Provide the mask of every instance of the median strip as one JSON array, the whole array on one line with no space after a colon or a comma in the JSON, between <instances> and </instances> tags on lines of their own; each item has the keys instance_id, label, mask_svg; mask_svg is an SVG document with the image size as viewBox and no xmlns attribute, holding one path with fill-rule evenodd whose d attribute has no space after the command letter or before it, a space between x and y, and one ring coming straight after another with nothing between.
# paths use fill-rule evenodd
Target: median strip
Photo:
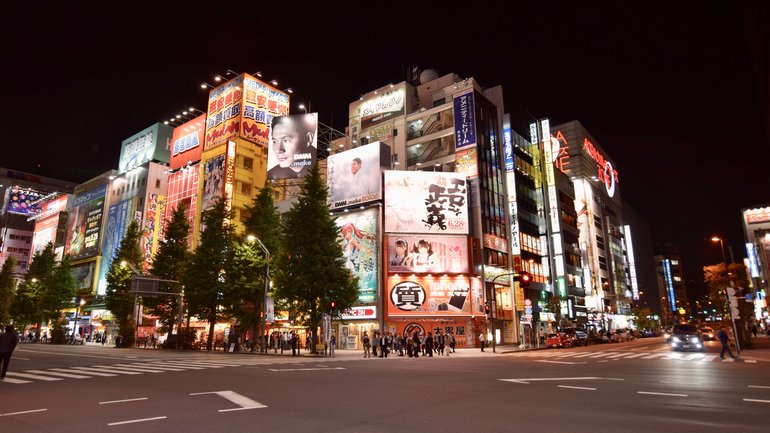
<instances>
[{"instance_id":1,"label":"median strip","mask_svg":"<svg viewBox=\"0 0 770 433\"><path fill-rule=\"evenodd\" d=\"M751 402L766 403L770 403L770 400L751 399L750 399L743 399L743 401Z\"/></svg>"}]
</instances>

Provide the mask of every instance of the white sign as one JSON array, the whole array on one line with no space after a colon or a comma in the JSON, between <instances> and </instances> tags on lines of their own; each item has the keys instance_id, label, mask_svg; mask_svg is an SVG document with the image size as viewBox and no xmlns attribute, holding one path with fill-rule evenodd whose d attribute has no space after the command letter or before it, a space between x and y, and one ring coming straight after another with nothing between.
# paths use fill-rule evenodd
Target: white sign
<instances>
[{"instance_id":1,"label":"white sign","mask_svg":"<svg viewBox=\"0 0 770 433\"><path fill-rule=\"evenodd\" d=\"M469 227L468 216L468 183L464 174L444 172L398 171L385 171L385 231L391 233L430 233L453 234L468 234Z\"/></svg>"},{"instance_id":2,"label":"white sign","mask_svg":"<svg viewBox=\"0 0 770 433\"><path fill-rule=\"evenodd\" d=\"M376 306L364 306L362 307L353 307L350 309L343 312L339 317L343 320L370 319L376 319Z\"/></svg>"}]
</instances>

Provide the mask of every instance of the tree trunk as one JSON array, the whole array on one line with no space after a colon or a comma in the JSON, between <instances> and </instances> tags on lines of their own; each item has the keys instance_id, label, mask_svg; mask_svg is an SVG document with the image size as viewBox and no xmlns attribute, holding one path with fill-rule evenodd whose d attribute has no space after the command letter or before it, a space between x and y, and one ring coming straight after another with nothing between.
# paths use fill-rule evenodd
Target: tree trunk
<instances>
[{"instance_id":1,"label":"tree trunk","mask_svg":"<svg viewBox=\"0 0 770 433\"><path fill-rule=\"evenodd\" d=\"M216 321L216 314L215 313L209 315L209 323L210 321L209 331L208 335L207 340L206 350L210 352L212 350L212 346ZM216 311L215 309L211 311Z\"/></svg>"}]
</instances>

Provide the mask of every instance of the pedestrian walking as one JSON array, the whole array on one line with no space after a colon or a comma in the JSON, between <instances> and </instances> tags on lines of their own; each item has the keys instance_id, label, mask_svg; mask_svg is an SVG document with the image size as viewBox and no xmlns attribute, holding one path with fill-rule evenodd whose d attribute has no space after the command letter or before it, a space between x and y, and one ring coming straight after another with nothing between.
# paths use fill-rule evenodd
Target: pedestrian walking
<instances>
[{"instance_id":1,"label":"pedestrian walking","mask_svg":"<svg viewBox=\"0 0 770 433\"><path fill-rule=\"evenodd\" d=\"M437 336L437 352L439 356L440 356L444 355L445 345L445 337L444 335L440 330Z\"/></svg>"},{"instance_id":2,"label":"pedestrian walking","mask_svg":"<svg viewBox=\"0 0 770 433\"><path fill-rule=\"evenodd\" d=\"M365 330L364 333L362 337L362 342L364 350L364 358L369 358L370 354L371 342L367 332Z\"/></svg>"},{"instance_id":3,"label":"pedestrian walking","mask_svg":"<svg viewBox=\"0 0 770 433\"><path fill-rule=\"evenodd\" d=\"M293 331L290 336L290 342L292 350L292 356L296 356L297 354L297 337Z\"/></svg>"},{"instance_id":4,"label":"pedestrian walking","mask_svg":"<svg viewBox=\"0 0 770 433\"><path fill-rule=\"evenodd\" d=\"M379 334L378 330L373 332L373 337L371 349L371 354L373 357L377 357L377 352L379 344Z\"/></svg>"},{"instance_id":5,"label":"pedestrian walking","mask_svg":"<svg viewBox=\"0 0 770 433\"><path fill-rule=\"evenodd\" d=\"M413 335L412 340L413 343L412 348L413 354L415 358L419 358L420 346L421 341L418 330L417 332L416 330Z\"/></svg>"},{"instance_id":6,"label":"pedestrian walking","mask_svg":"<svg viewBox=\"0 0 770 433\"><path fill-rule=\"evenodd\" d=\"M456 345L455 338L452 332L451 331L447 333L447 337L449 344L449 349L450 347L452 353L455 353L455 347ZM448 350L447 353L448 355Z\"/></svg>"},{"instance_id":7,"label":"pedestrian walking","mask_svg":"<svg viewBox=\"0 0 770 433\"><path fill-rule=\"evenodd\" d=\"M731 351L729 344L730 340L728 334L723 326L718 333L718 338L721 344L720 359L724 359L725 350L729 354L731 358L735 359L736 358Z\"/></svg>"},{"instance_id":8,"label":"pedestrian walking","mask_svg":"<svg viewBox=\"0 0 770 433\"><path fill-rule=\"evenodd\" d=\"M19 340L19 336L15 331L13 326L5 326L5 332L0 335L0 363L2 366L0 369L0 380L5 378L8 368L11 356Z\"/></svg>"},{"instance_id":9,"label":"pedestrian walking","mask_svg":"<svg viewBox=\"0 0 770 433\"><path fill-rule=\"evenodd\" d=\"M482 331L479 335L480 346L481 348L481 352L484 352L485 347L486 343L486 337L484 332Z\"/></svg>"},{"instance_id":10,"label":"pedestrian walking","mask_svg":"<svg viewBox=\"0 0 770 433\"><path fill-rule=\"evenodd\" d=\"M426 338L425 336L425 340L426 352L427 352L429 357L433 357L433 350L434 340L431 332L428 332Z\"/></svg>"},{"instance_id":11,"label":"pedestrian walking","mask_svg":"<svg viewBox=\"0 0 770 433\"><path fill-rule=\"evenodd\" d=\"M335 355L335 351L336 339L335 335L332 335L330 341L329 346L330 350L329 352L331 357L334 357Z\"/></svg>"}]
</instances>

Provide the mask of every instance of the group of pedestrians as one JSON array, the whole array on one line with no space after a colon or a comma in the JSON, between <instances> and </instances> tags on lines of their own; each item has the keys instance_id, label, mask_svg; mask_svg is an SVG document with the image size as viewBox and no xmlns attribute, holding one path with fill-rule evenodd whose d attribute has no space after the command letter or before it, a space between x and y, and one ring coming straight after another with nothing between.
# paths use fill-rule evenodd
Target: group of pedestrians
<instances>
[{"instance_id":1,"label":"group of pedestrians","mask_svg":"<svg viewBox=\"0 0 770 433\"><path fill-rule=\"evenodd\" d=\"M366 330L361 337L364 353L364 358L376 357L387 358L391 352L399 356L418 357L422 356L433 357L434 353L440 356L447 356L455 351L456 341L454 335L450 332L446 333L439 331L435 336L430 332L422 335L418 330L412 333L392 334L388 331L382 332L374 330L371 338Z\"/></svg>"}]
</instances>

